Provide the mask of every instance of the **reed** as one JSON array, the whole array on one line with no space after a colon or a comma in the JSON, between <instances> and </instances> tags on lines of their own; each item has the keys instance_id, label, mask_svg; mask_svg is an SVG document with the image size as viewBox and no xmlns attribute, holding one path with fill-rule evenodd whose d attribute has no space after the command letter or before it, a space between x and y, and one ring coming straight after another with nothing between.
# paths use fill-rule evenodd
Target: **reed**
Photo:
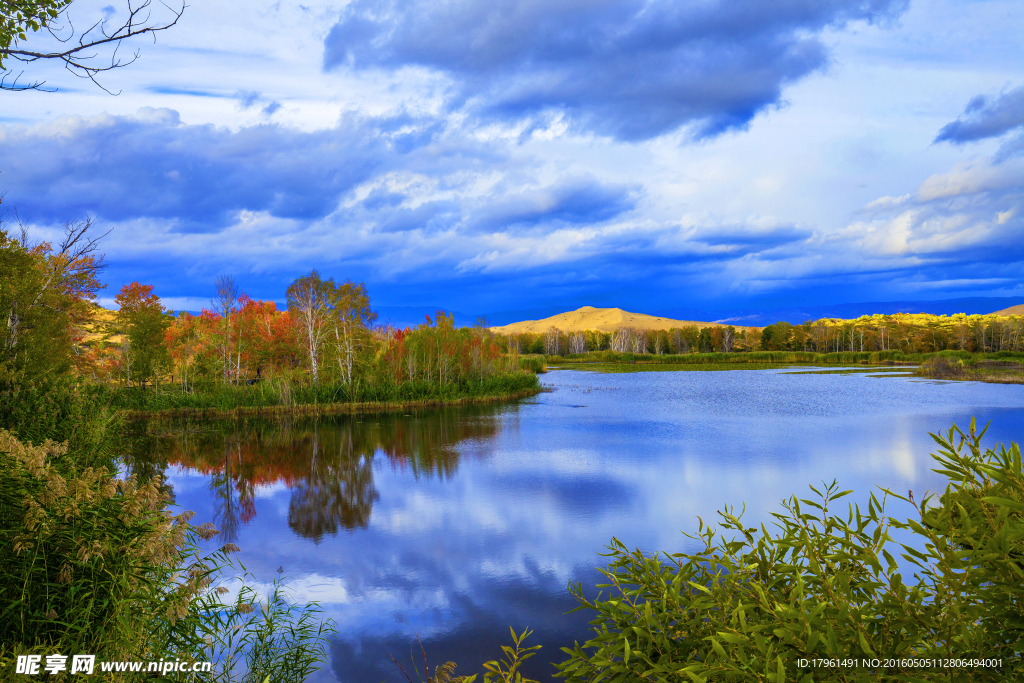
<instances>
[{"instance_id":1,"label":"reed","mask_svg":"<svg viewBox=\"0 0 1024 683\"><path fill-rule=\"evenodd\" d=\"M472 378L445 384L420 380L399 383L380 381L376 382L356 381L353 385L298 383L282 380L269 380L252 385L212 385L200 387L188 394L178 391L156 391L152 389L104 387L97 390L112 407L124 410L131 416L163 414L198 415L256 414L261 413L328 414L375 412L417 406L450 405L511 400L533 395L541 390L536 374L520 371L512 373Z\"/></svg>"},{"instance_id":2,"label":"reed","mask_svg":"<svg viewBox=\"0 0 1024 683\"><path fill-rule=\"evenodd\" d=\"M238 549L229 543L213 553L202 554L200 546L217 533L211 524L191 525L192 512L172 513L168 491L158 476L142 483L133 476L120 480L105 466L95 466L94 457L81 458L65 444L47 440L38 446L23 442L8 430L0 430L0 600L0 678L7 680L19 655L93 654L101 661L208 660L241 655L242 680L263 682L268 671L274 671L274 680L296 680L291 672L309 673L322 659L331 624L320 621L315 604L291 605L278 590L264 606L253 591L243 591L237 604L223 605L213 581L238 567L228 554ZM209 650L209 643L224 643L235 638L234 656ZM123 672L117 680L131 682L151 679L146 672ZM229 616L251 614L259 607L263 619L242 619ZM214 680L207 676L190 673L186 680ZM67 670L49 680L74 679Z\"/></svg>"}]
</instances>

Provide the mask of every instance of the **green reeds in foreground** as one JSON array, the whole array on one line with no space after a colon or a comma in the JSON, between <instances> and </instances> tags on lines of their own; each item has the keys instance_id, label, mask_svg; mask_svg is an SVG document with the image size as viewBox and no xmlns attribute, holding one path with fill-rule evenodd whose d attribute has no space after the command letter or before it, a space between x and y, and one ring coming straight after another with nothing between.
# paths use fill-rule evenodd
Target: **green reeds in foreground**
<instances>
[{"instance_id":1,"label":"green reeds in foreground","mask_svg":"<svg viewBox=\"0 0 1024 683\"><path fill-rule=\"evenodd\" d=\"M0 661L0 679L13 678L18 655L94 654L98 661L209 661L211 656L221 661L219 680L261 680L272 670L274 680L300 681L324 659L324 644L333 627L321 622L315 604L298 607L287 604L278 584L267 603L260 603L251 589L243 589L234 605L222 605L211 581L234 566L227 554L238 549L229 544L205 557L199 551L200 542L216 535L212 525L192 526L190 513L174 515L167 511L168 495L157 478L143 485L132 478L117 480L103 467L82 467L66 444L47 442L38 447L22 443L6 430L0 430ZM121 672L117 681L149 680L147 673ZM187 680L215 680L210 674L190 674ZM72 679L67 670L49 680Z\"/></svg>"},{"instance_id":2,"label":"green reeds in foreground","mask_svg":"<svg viewBox=\"0 0 1024 683\"><path fill-rule=\"evenodd\" d=\"M207 637L206 660L217 662L217 669L210 678L219 682L262 683L268 678L275 683L301 683L329 658L326 651L327 640L335 631L333 621L322 619L322 612L316 602L301 606L289 601L282 579L274 580L270 594L263 600L252 586L243 583L234 602L227 605L221 603L215 591L209 591L196 607L203 618L200 623L202 636ZM239 580L254 578L247 574Z\"/></svg>"},{"instance_id":3,"label":"green reeds in foreground","mask_svg":"<svg viewBox=\"0 0 1024 683\"><path fill-rule=\"evenodd\" d=\"M572 682L661 680L684 681L1024 681L1024 621L1021 610L1024 579L1024 476L1018 444L984 450L973 420L967 433L954 427L934 438L940 449L933 457L949 484L942 495L917 501L888 491L870 497L867 508L841 505L839 499L850 493L828 483L808 499L788 498L772 527L748 527L731 507L721 512L721 532L699 520L696 553L647 554L611 539L605 575L610 593L589 598L579 583L570 587L580 606L594 614L592 638L565 651L569 656L556 675ZM886 498L904 502L913 514L902 522L887 510ZM912 535L912 540L893 549L892 529Z\"/></svg>"},{"instance_id":4,"label":"green reeds in foreground","mask_svg":"<svg viewBox=\"0 0 1024 683\"><path fill-rule=\"evenodd\" d=\"M500 660L492 660L484 663L483 683L538 683L537 681L523 677L520 669L523 663L535 655L537 650L541 649L540 645L525 647L523 643L532 632L528 627L518 634L510 627L513 646L500 646L505 656ZM411 653L411 669L416 676L418 683L474 683L479 676L475 674L464 676L454 674L457 667L455 662L450 661L435 667L433 677L429 673L426 651L417 637L422 657L423 669L421 674L415 653ZM410 683L415 683L409 673L392 655L391 659Z\"/></svg>"}]
</instances>

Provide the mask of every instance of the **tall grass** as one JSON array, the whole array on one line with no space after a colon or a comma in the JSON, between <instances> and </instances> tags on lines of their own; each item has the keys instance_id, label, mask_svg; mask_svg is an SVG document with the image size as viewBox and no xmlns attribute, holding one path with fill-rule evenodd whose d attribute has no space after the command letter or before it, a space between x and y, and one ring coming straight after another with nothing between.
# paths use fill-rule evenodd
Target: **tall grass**
<instances>
[{"instance_id":1,"label":"tall grass","mask_svg":"<svg viewBox=\"0 0 1024 683\"><path fill-rule=\"evenodd\" d=\"M322 612L316 602L300 606L289 600L281 579L275 581L268 596L264 600L251 585L243 584L232 604L224 604L210 591L197 608L205 616L202 632L207 639L207 660L217 662L218 666L211 678L219 683L264 683L268 678L275 683L301 683L328 659L326 647L328 637L335 632L333 621L321 619ZM246 574L241 580L253 578Z\"/></svg>"},{"instance_id":2,"label":"tall grass","mask_svg":"<svg viewBox=\"0 0 1024 683\"><path fill-rule=\"evenodd\" d=\"M321 620L315 604L301 606L288 603L279 583L267 602L261 602L253 589L243 588L233 604L222 604L213 583L220 574L237 567L228 554L237 550L231 543L212 553L202 554L199 546L217 533L211 524L192 526L190 512L173 515L168 509L169 495L158 477L146 483L112 477L105 467L80 467L66 445L48 441L39 446L22 443L6 430L0 430L0 599L0 679L8 679L18 655L95 654L98 661L220 660L221 673L243 671L242 681L262 681L272 672L273 680L300 681L325 659L325 643L334 626ZM132 681L148 679L145 673L123 673L118 680ZM193 675L190 680L214 680Z\"/></svg>"},{"instance_id":3,"label":"tall grass","mask_svg":"<svg viewBox=\"0 0 1024 683\"><path fill-rule=\"evenodd\" d=\"M76 382L69 378L55 378L24 384L0 398L0 429L6 429L24 443L40 445L48 440L68 443L67 451L79 467L113 467L119 429L122 423L121 416L111 408L110 397L104 387Z\"/></svg>"},{"instance_id":4,"label":"tall grass","mask_svg":"<svg viewBox=\"0 0 1024 683\"><path fill-rule=\"evenodd\" d=\"M420 380L398 383L390 381L369 382L358 380L351 385L298 382L284 378L264 380L253 385L234 385L212 384L199 387L192 393L171 390L158 392L152 389L109 387L101 390L111 406L122 409L141 412L182 411L229 411L244 408L261 409L278 409L345 404L399 404L415 402L454 402L467 400L524 396L539 390L537 376L530 372L521 371L479 378L467 378L461 381L445 384Z\"/></svg>"}]
</instances>

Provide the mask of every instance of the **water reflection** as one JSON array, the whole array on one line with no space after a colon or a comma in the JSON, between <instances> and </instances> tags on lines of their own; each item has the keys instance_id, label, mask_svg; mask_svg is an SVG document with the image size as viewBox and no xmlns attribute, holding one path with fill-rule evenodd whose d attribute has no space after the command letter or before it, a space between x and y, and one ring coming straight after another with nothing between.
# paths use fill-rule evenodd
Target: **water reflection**
<instances>
[{"instance_id":1,"label":"water reflection","mask_svg":"<svg viewBox=\"0 0 1024 683\"><path fill-rule=\"evenodd\" d=\"M559 648L586 637L587 613L564 614L574 606L565 589L569 581L597 584L598 554L614 535L630 547L676 552L689 547L679 530L694 531L698 515L711 522L723 504L746 505L748 523L768 522L782 498L834 477L861 504L877 485L920 494L943 486L928 455L935 447L928 434L977 415L981 423L993 419L989 442L1019 440L1024 432L1024 386L925 383L906 377L873 378L855 375L787 375L775 371L653 372L608 375L558 370L544 377L554 391L515 405L357 418L164 424L139 440L139 470L166 471L181 506L235 534L248 570L268 586L282 566L295 599L318 600L340 627L325 680L353 683L405 680L386 655L407 659L409 647L420 635L433 663L456 660L463 674L480 670L479 664L500 654L510 626L535 628L534 642L545 647L524 673L542 681L550 680L550 662L562 659Z\"/></svg>"},{"instance_id":2,"label":"water reflection","mask_svg":"<svg viewBox=\"0 0 1024 683\"><path fill-rule=\"evenodd\" d=\"M240 526L252 523L257 517L256 492L261 488L281 483L291 492L287 515L288 525L297 535L319 543L325 535L335 535L341 530L366 529L379 494L374 482L374 466L383 460L394 470L419 478L447 479L456 473L462 453L457 446L466 440L475 444L468 456L478 459L485 456L498 428L499 407L474 407L368 418L343 416L314 419L249 419L238 421L196 421L162 422L149 425L144 436L136 434L131 465L134 473L147 478L173 465L206 475L215 506L214 517L222 542L237 542Z\"/></svg>"}]
</instances>

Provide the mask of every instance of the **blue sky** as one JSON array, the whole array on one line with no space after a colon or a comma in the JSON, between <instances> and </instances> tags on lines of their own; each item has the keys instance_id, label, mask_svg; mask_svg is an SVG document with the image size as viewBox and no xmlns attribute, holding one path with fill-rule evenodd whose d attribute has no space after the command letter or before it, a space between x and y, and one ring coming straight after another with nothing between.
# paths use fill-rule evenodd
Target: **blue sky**
<instances>
[{"instance_id":1,"label":"blue sky","mask_svg":"<svg viewBox=\"0 0 1024 683\"><path fill-rule=\"evenodd\" d=\"M329 276L366 281L375 304L386 307L438 307L473 314L612 306L665 315L695 310L716 317L744 311L881 301L1024 296L1024 5L1017 1L875 0L698 0L368 0L297 4L254 2L193 3L177 27L138 46L140 60L103 78L112 96L54 67L26 71L59 91L0 94L0 189L38 239L49 236L65 221L89 214L112 231L105 243L109 300L124 281L148 281L173 308L195 310L209 301L217 275L231 273L251 296L281 300L287 283L314 267ZM75 0L74 23L125 11L116 3Z\"/></svg>"}]
</instances>

